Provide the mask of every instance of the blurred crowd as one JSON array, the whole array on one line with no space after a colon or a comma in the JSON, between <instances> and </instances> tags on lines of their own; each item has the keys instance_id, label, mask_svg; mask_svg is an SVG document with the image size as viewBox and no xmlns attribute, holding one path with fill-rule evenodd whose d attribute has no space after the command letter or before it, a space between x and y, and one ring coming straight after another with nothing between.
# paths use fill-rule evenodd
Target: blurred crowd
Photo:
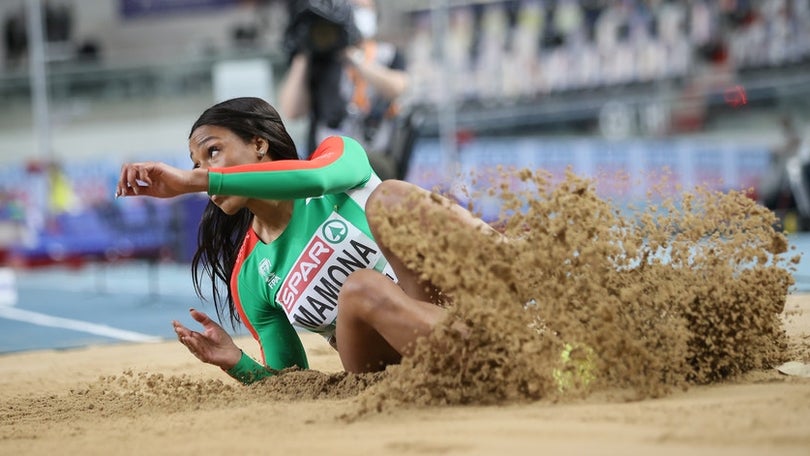
<instances>
[{"instance_id":1,"label":"blurred crowd","mask_svg":"<svg viewBox=\"0 0 810 456\"><path fill-rule=\"evenodd\" d=\"M698 72L707 66L726 65L731 71L789 65L810 59L810 0L523 0L481 1L453 2L446 29L434 23L441 18L431 2L411 2L421 7L387 4L379 9L388 17L382 24L396 23L399 31L380 29L379 39L389 40L402 47L408 73L413 75L411 95L418 101L440 99L449 87L462 99L513 99L563 91L682 78ZM224 0L214 3L255 5L254 23L221 24L231 35L234 45L284 53L286 43L277 42L285 26L281 25L295 20L295 10L312 2L301 0L261 0L241 3L234 0ZM100 58L105 40L77 36L69 2L43 2L46 37L52 50L62 46L64 56L83 61ZM5 66L10 69L25 63L26 43L24 8L19 8L3 19ZM335 2L313 2L334 9ZM276 38L261 40L262 34ZM434 39L439 32L445 39ZM188 38L177 37L178 43Z\"/></svg>"},{"instance_id":2,"label":"blurred crowd","mask_svg":"<svg viewBox=\"0 0 810 456\"><path fill-rule=\"evenodd\" d=\"M409 116L420 103L430 105L451 95L460 101L530 102L533 109L538 98L548 94L669 81L677 82L672 101L636 107L631 115L620 98L592 115L604 137L627 139L634 128L602 128L602 124L625 126L630 122L602 122L611 119L632 118L647 139L703 129L708 118L707 95L719 93L732 108L745 103L745 92L734 76L753 69L800 67L810 61L810 0L517 0L452 2L444 29L441 12L430 8L435 2L410 2L413 7L369 0L258 0L251 2L224 0L210 2L238 9L255 4L258 13L246 17L232 16L229 24L213 13L208 16L238 48L278 52L285 76L278 79L279 109L287 119L302 119L307 127L305 154L326 134L344 133L362 140L380 176L405 178L417 134ZM163 255L168 244L176 257L186 257L187 241L176 236L177 230L199 210L198 201L185 201L175 206L112 201L110 178L119 170L113 156L81 163L69 156L64 167L18 163L0 168L0 263L4 262L4 247L14 245L25 258L57 258L73 250L106 258L134 254ZM574 154L572 144L543 142L543 147L529 141L531 165L553 167L558 156L561 170L579 158L589 170L604 155L613 167L656 166L662 162L691 171L684 181L730 178L722 172L738 167L736 184L757 185L752 179L766 172L765 152L744 149L724 155L714 146L696 145L689 167L677 161L687 152L650 142L606 155L604 142L591 142L591 152ZM799 154L798 139L774 157L759 191L763 202L778 212L800 208L808 221L799 228L810 229L810 201L799 198L810 194L810 156ZM69 1L42 1L49 62L85 62L123 55L113 40L79 38ZM4 69L26 69L27 43L25 8L7 8L3 23ZM490 144L483 138L465 150L472 166L503 163L518 156L507 152L523 143L521 137L501 138ZM196 80L183 72L179 57L166 66L178 79L166 93L177 95ZM102 81L115 88L131 80L150 88L135 95L157 97L163 93L133 76L117 73ZM439 151L423 140L422 171L437 171ZM166 31L172 39L205 42L215 35L188 36L172 27ZM156 30L165 13L156 6L151 17L136 19ZM406 39L385 28L394 12ZM803 117L797 114L795 137L802 137ZM93 81L93 91L106 94L115 92ZM137 26L136 20L124 16L110 19ZM228 56L225 43L210 60ZM261 40L261 33L280 35L276 41ZM146 10L148 2L122 2ZM200 66L204 78L210 79L210 67ZM70 98L82 93L62 89ZM192 11L195 1L182 2ZM207 98L211 87L201 83ZM142 47L157 52L147 41ZM621 107L618 114L605 108Z\"/></svg>"},{"instance_id":3,"label":"blurred crowd","mask_svg":"<svg viewBox=\"0 0 810 456\"><path fill-rule=\"evenodd\" d=\"M41 6L41 13L43 17L43 28L44 38L48 45L48 59L53 62L64 61L77 61L82 62L93 61L99 58L100 50L100 43L94 39L78 40L74 33L75 23L72 7L65 3L44 1ZM24 68L27 63L29 40L28 33L27 10L22 6L13 10L3 18L3 47L5 58L5 66L10 69Z\"/></svg>"},{"instance_id":4,"label":"blurred crowd","mask_svg":"<svg viewBox=\"0 0 810 456\"><path fill-rule=\"evenodd\" d=\"M442 71L453 75L447 86L454 89L458 97L468 99L515 98L574 89L585 89L611 85L637 83L687 76L707 65L728 65L734 70L768 66L788 65L810 58L810 3L806 0L691 0L687 1L643 0L600 1L594 0L523 0L498 2L452 8L444 49L436 49L430 10L415 13L409 55L409 70L413 74L416 99L436 98L440 95Z\"/></svg>"}]
</instances>

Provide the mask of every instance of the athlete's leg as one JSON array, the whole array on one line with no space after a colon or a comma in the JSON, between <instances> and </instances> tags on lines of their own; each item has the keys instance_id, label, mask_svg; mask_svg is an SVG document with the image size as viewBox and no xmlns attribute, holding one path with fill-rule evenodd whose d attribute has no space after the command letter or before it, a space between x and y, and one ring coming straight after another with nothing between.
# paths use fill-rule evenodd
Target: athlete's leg
<instances>
[{"instance_id":1,"label":"athlete's leg","mask_svg":"<svg viewBox=\"0 0 810 456\"><path fill-rule=\"evenodd\" d=\"M374 237L397 276L398 284L374 270L360 270L352 273L342 287L338 300L337 347L345 369L351 372L363 372L381 370L387 365L399 362L402 355L408 355L416 339L429 334L433 328L445 315L445 310L434 304L438 302L438 291L430 284L420 280L418 272L409 269L399 257L386 246L386 240L379 228L388 215L384 208L396 207L394 216L401 216L403 209L411 217L417 217L422 226L465 226L491 235L500 236L494 229L462 207L442 197L403 181L387 180L378 186L369 198L366 207L367 218Z\"/></svg>"},{"instance_id":2,"label":"athlete's leg","mask_svg":"<svg viewBox=\"0 0 810 456\"><path fill-rule=\"evenodd\" d=\"M393 212L394 216L401 216L405 210L409 217L418 217L421 225L425 227L431 226L450 227L466 226L474 230L500 237L501 235L485 222L457 204L437 194L429 192L411 183L395 180L386 180L381 183L370 196L366 206L367 219L374 237L397 276L400 287L411 297L421 301L438 302L438 291L430 284L419 280L419 273L408 269L396 254L387 247L388 241L378 228L389 214L384 208L395 208Z\"/></svg>"},{"instance_id":3,"label":"athlete's leg","mask_svg":"<svg viewBox=\"0 0 810 456\"><path fill-rule=\"evenodd\" d=\"M387 365L399 363L402 355L411 353L413 344L418 337L428 335L434 326L444 317L445 311L436 305L411 298L395 283L386 276L374 270L364 269L353 272L343 285L338 298L338 313L336 333L338 351L345 370L349 372L367 372L383 370Z\"/></svg>"}]
</instances>

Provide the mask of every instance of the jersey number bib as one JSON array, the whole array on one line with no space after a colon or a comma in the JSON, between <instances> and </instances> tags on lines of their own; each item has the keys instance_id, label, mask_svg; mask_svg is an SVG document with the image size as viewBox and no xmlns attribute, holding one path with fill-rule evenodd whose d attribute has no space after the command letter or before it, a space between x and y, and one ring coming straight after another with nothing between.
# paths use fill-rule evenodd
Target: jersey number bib
<instances>
[{"instance_id":1,"label":"jersey number bib","mask_svg":"<svg viewBox=\"0 0 810 456\"><path fill-rule=\"evenodd\" d=\"M320 226L302 253L296 260L276 296L277 303L285 310L291 323L315 332L323 332L333 328L337 314L337 301L338 293L349 274L359 269L374 269L386 275L393 280L395 276L392 269L375 244L368 236L335 211Z\"/></svg>"}]
</instances>

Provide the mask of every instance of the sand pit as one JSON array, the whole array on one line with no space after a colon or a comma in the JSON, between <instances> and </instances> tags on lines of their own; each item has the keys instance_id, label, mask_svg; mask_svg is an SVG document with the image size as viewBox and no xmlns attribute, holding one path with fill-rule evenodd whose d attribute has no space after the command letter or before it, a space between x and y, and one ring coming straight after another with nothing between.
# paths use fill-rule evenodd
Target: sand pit
<instances>
[{"instance_id":1,"label":"sand pit","mask_svg":"<svg viewBox=\"0 0 810 456\"><path fill-rule=\"evenodd\" d=\"M810 295L788 296L792 258L783 235L773 229L773 216L740 193L716 194L698 192L630 217L596 196L589 182L570 176L564 184L551 187L543 176L523 175L535 196L499 195L505 202L529 208L501 224L507 241L480 233L453 233L438 212L423 214L436 225L433 244L421 244L413 233L420 214L393 215L386 235L407 260L423 264L427 279L445 291L450 315L432 337L421 340L412 356L383 373L358 376L343 373L336 353L319 336L303 335L312 371L290 371L244 388L214 367L200 364L178 342L89 348L76 351L23 353L0 357L0 451L4 454L88 453L121 454L206 452L248 454L271 452L353 454L479 454L543 452L649 454L761 454L765 451L806 455L810 450L810 379L780 374L775 368L786 361L810 362ZM259 348L250 340L238 343L255 358ZM584 361L595 372L586 382L578 369ZM563 364L559 353L569 345L569 362ZM554 371L569 374L563 389Z\"/></svg>"},{"instance_id":2,"label":"sand pit","mask_svg":"<svg viewBox=\"0 0 810 456\"><path fill-rule=\"evenodd\" d=\"M155 344L90 347L78 350L22 353L0 356L0 453L5 454L226 454L315 454L322 451L331 454L536 454L548 451L565 451L569 454L788 454L807 455L810 447L810 379L781 375L774 369L760 369L722 382L675 391L663 398L623 402L597 395L575 401L541 401L495 406L456 406L390 410L349 421L339 418L355 406L352 397L329 397L328 386L320 392L311 390L297 398L273 397L237 385L212 366L201 365L175 341ZM783 316L793 352L810 362L810 295L790 297ZM339 376L340 364L336 354L317 336L305 335L303 340L311 358L312 368ZM145 377L163 375L150 395ZM254 347L251 340L239 340L243 347Z\"/></svg>"}]
</instances>

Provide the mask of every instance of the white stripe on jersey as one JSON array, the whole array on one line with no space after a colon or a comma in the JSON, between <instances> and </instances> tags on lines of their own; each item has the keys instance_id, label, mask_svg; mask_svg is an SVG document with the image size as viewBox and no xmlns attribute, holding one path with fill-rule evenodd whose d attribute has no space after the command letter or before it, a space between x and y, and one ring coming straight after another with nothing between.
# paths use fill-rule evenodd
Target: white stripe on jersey
<instances>
[{"instance_id":1,"label":"white stripe on jersey","mask_svg":"<svg viewBox=\"0 0 810 456\"><path fill-rule=\"evenodd\" d=\"M374 189L381 183L381 179L374 173L372 173L369 179L363 187L347 191L346 194L359 205L361 209L365 210L367 200Z\"/></svg>"}]
</instances>

